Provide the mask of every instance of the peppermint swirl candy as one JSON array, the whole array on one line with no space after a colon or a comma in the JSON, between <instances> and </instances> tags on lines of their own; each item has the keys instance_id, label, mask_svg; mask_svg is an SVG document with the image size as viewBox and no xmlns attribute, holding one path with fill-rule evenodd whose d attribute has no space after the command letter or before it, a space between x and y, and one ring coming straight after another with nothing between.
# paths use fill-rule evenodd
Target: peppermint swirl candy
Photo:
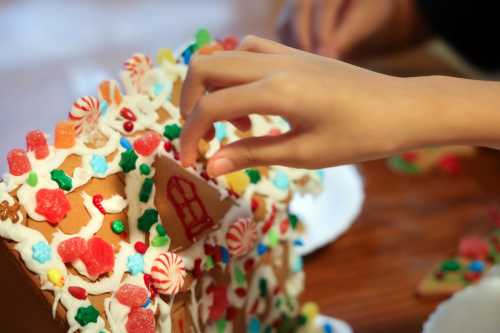
<instances>
[{"instance_id":1,"label":"peppermint swirl candy","mask_svg":"<svg viewBox=\"0 0 500 333\"><path fill-rule=\"evenodd\" d=\"M139 93L144 92L143 85L143 81L146 74L148 72L153 68L151 60L149 57L141 53L136 53L131 57L124 62L124 67L125 71L129 74L132 84Z\"/></svg>"},{"instance_id":2,"label":"peppermint swirl candy","mask_svg":"<svg viewBox=\"0 0 500 333\"><path fill-rule=\"evenodd\" d=\"M79 98L77 101L75 101L69 114L69 118L76 123L75 128L77 134L81 134L83 132L90 132L94 130L97 124L100 114L99 108L100 106L99 101L97 98L89 96Z\"/></svg>"},{"instance_id":3,"label":"peppermint swirl candy","mask_svg":"<svg viewBox=\"0 0 500 333\"><path fill-rule=\"evenodd\" d=\"M152 278L152 282L154 286L160 294L173 295L179 292L183 285L186 274L184 263L181 257L174 253L170 252L166 252L159 255L153 263L151 274Z\"/></svg>"},{"instance_id":4,"label":"peppermint swirl candy","mask_svg":"<svg viewBox=\"0 0 500 333\"><path fill-rule=\"evenodd\" d=\"M226 239L228 248L230 254L236 257L240 257L245 255L253 249L258 238L256 225L254 221L250 219L246 218L239 218L235 223L231 225L226 235Z\"/></svg>"}]
</instances>

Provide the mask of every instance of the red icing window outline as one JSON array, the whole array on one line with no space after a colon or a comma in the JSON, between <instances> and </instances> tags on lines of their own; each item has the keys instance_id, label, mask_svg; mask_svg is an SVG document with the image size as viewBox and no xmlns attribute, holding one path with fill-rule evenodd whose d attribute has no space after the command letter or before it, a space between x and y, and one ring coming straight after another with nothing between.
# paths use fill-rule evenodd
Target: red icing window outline
<instances>
[{"instance_id":1,"label":"red icing window outline","mask_svg":"<svg viewBox=\"0 0 500 333\"><path fill-rule=\"evenodd\" d=\"M206 209L197 193L195 184L179 176L174 176L169 179L167 186L167 197L175 209L178 217L182 224L189 239L193 241L204 232L213 226L213 221L206 211Z\"/></svg>"}]
</instances>

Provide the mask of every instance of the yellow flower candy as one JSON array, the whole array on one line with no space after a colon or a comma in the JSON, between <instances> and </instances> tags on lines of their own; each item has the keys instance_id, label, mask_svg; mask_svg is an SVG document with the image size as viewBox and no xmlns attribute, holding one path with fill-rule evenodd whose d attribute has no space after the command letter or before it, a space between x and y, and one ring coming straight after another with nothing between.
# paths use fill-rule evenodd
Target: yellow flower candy
<instances>
[{"instance_id":1,"label":"yellow flower candy","mask_svg":"<svg viewBox=\"0 0 500 333\"><path fill-rule=\"evenodd\" d=\"M239 195L242 195L245 190L249 185L250 181L248 175L243 171L239 171L226 175L225 177L230 189Z\"/></svg>"},{"instance_id":2,"label":"yellow flower candy","mask_svg":"<svg viewBox=\"0 0 500 333\"><path fill-rule=\"evenodd\" d=\"M162 64L165 62L169 62L173 64L177 63L176 62L174 55L171 49L166 48L162 48L158 50L157 55L157 63L161 65Z\"/></svg>"},{"instance_id":3,"label":"yellow flower candy","mask_svg":"<svg viewBox=\"0 0 500 333\"><path fill-rule=\"evenodd\" d=\"M63 287L64 285L64 278L61 273L58 269L53 268L48 271L47 276L48 279L54 286L59 287Z\"/></svg>"},{"instance_id":4,"label":"yellow flower candy","mask_svg":"<svg viewBox=\"0 0 500 333\"><path fill-rule=\"evenodd\" d=\"M319 313L319 308L317 304L315 303L310 302L305 304L304 303L302 310L302 314L307 318L309 323L314 322L316 318Z\"/></svg>"}]
</instances>

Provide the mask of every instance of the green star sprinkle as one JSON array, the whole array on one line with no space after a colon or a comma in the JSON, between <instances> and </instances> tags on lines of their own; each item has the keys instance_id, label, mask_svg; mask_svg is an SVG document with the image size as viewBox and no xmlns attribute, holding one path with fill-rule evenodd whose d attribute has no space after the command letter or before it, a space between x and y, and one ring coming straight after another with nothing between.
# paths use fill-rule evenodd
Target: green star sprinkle
<instances>
[{"instance_id":1,"label":"green star sprinkle","mask_svg":"<svg viewBox=\"0 0 500 333\"><path fill-rule=\"evenodd\" d=\"M138 156L135 152L135 151L130 149L122 153L121 154L121 159L119 164L122 169L125 173L127 173L135 169L136 167L136 162L138 158Z\"/></svg>"},{"instance_id":2,"label":"green star sprinkle","mask_svg":"<svg viewBox=\"0 0 500 333\"><path fill-rule=\"evenodd\" d=\"M75 320L83 327L90 323L97 323L97 320L99 316L99 312L92 306L87 306L89 307L80 307L77 311L77 313L75 317Z\"/></svg>"},{"instance_id":3,"label":"green star sprinkle","mask_svg":"<svg viewBox=\"0 0 500 333\"><path fill-rule=\"evenodd\" d=\"M176 124L171 124L173 125L166 125L164 131L164 136L170 140L173 140L180 137L181 132L181 128L180 126Z\"/></svg>"},{"instance_id":4,"label":"green star sprinkle","mask_svg":"<svg viewBox=\"0 0 500 333\"><path fill-rule=\"evenodd\" d=\"M145 232L149 232L149 231L153 224L157 223L158 221L158 211L154 209L147 209L143 214L138 220L138 227L141 231Z\"/></svg>"},{"instance_id":5,"label":"green star sprinkle","mask_svg":"<svg viewBox=\"0 0 500 333\"><path fill-rule=\"evenodd\" d=\"M253 169L246 169L245 171L249 178L251 183L256 184L261 180L261 176L259 170L255 169L251 168Z\"/></svg>"},{"instance_id":6,"label":"green star sprinkle","mask_svg":"<svg viewBox=\"0 0 500 333\"><path fill-rule=\"evenodd\" d=\"M52 170L51 173L51 179L56 182L61 189L66 191L70 191L73 187L72 183L72 179L62 170Z\"/></svg>"}]
</instances>

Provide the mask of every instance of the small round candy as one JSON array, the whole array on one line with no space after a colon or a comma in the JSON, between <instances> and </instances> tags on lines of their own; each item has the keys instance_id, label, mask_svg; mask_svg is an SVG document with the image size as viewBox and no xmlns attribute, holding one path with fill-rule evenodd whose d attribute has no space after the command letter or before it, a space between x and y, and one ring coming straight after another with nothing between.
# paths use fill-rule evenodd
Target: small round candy
<instances>
[{"instance_id":1,"label":"small round candy","mask_svg":"<svg viewBox=\"0 0 500 333\"><path fill-rule=\"evenodd\" d=\"M125 227L124 223L120 220L116 220L112 222L111 227L112 231L116 234L120 234L124 232L125 231Z\"/></svg>"},{"instance_id":2,"label":"small round candy","mask_svg":"<svg viewBox=\"0 0 500 333\"><path fill-rule=\"evenodd\" d=\"M141 174L146 176L150 174L151 172L151 167L148 165L144 163L140 165L139 169Z\"/></svg>"}]
</instances>

